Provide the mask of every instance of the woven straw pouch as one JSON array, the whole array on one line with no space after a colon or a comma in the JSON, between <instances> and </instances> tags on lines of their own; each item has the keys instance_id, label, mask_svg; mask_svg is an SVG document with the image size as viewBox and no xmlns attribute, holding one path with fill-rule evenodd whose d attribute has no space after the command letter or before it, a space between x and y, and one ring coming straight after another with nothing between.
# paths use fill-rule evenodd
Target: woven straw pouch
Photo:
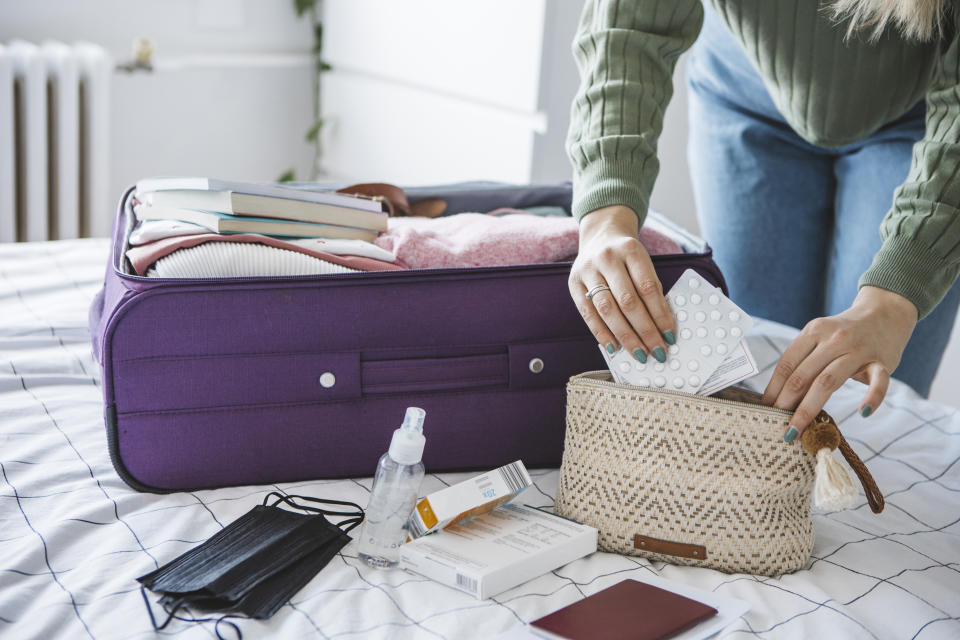
<instances>
[{"instance_id":1,"label":"woven straw pouch","mask_svg":"<svg viewBox=\"0 0 960 640\"><path fill-rule=\"evenodd\" d=\"M771 576L794 571L805 566L815 543L810 502L819 457L805 450L808 442L788 444L783 440L791 412L758 405L759 395L732 389L712 397L614 384L605 370L572 377L567 386L567 428L555 511L599 529L599 548L621 554L642 556L665 562ZM883 508L882 496L866 470L828 416L822 420L839 437L841 451L859 476L875 513Z\"/></svg>"}]
</instances>

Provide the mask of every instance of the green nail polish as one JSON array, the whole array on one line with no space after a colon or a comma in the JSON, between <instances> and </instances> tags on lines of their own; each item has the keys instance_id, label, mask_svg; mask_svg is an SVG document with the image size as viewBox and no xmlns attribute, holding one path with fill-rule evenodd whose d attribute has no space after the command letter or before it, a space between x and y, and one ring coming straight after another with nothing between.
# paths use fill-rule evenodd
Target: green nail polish
<instances>
[{"instance_id":1,"label":"green nail polish","mask_svg":"<svg viewBox=\"0 0 960 640\"><path fill-rule=\"evenodd\" d=\"M861 410L861 415L864 419L865 418L871 415L872 411L872 407L869 405L865 405Z\"/></svg>"},{"instance_id":2,"label":"green nail polish","mask_svg":"<svg viewBox=\"0 0 960 640\"><path fill-rule=\"evenodd\" d=\"M666 354L663 348L659 346L653 349L653 354L657 361L661 363L665 362L666 358Z\"/></svg>"},{"instance_id":3,"label":"green nail polish","mask_svg":"<svg viewBox=\"0 0 960 640\"><path fill-rule=\"evenodd\" d=\"M671 330L669 330L665 332L664 331L663 336L668 345L674 345L676 342L675 333Z\"/></svg>"},{"instance_id":4,"label":"green nail polish","mask_svg":"<svg viewBox=\"0 0 960 640\"><path fill-rule=\"evenodd\" d=\"M799 433L798 429L792 426L790 426L786 433L784 437L785 442L790 443L796 438Z\"/></svg>"},{"instance_id":5,"label":"green nail polish","mask_svg":"<svg viewBox=\"0 0 960 640\"><path fill-rule=\"evenodd\" d=\"M614 345L611 343L607 343L605 348L609 354L613 354L615 350Z\"/></svg>"},{"instance_id":6,"label":"green nail polish","mask_svg":"<svg viewBox=\"0 0 960 640\"><path fill-rule=\"evenodd\" d=\"M638 348L633 351L634 356L640 363L647 363L647 355L642 349Z\"/></svg>"}]
</instances>

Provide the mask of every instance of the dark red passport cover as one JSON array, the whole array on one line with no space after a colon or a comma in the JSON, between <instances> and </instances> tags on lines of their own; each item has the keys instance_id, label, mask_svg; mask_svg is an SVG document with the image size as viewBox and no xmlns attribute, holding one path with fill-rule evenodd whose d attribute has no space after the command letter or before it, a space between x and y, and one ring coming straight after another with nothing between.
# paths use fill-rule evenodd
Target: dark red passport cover
<instances>
[{"instance_id":1,"label":"dark red passport cover","mask_svg":"<svg viewBox=\"0 0 960 640\"><path fill-rule=\"evenodd\" d=\"M633 580L626 580L530 623L533 628L571 640L658 640L671 637L717 614L717 610L702 603L654 586Z\"/></svg>"}]
</instances>

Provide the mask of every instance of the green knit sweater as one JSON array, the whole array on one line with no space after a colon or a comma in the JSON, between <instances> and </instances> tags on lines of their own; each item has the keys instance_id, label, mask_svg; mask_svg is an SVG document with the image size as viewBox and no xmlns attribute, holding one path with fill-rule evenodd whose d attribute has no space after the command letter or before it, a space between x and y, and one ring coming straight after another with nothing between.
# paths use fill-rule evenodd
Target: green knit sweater
<instances>
[{"instance_id":1,"label":"green knit sweater","mask_svg":"<svg viewBox=\"0 0 960 640\"><path fill-rule=\"evenodd\" d=\"M914 148L911 170L904 184L892 194L892 205L879 230L884 244L860 282L900 293L914 303L923 318L947 292L960 271L960 48L954 23L940 42L910 44L891 32L872 45L856 37L845 41L846 24L836 24L824 14L824 5L813 0L711 0L714 7L744 47L780 112L793 129L808 142L830 148L864 139L926 97L926 135ZM665 109L672 94L672 74L677 59L696 39L704 17L700 0L587 0L573 48L582 79L573 107L567 147L574 169L574 215L579 218L601 206L626 205L644 219L659 166L656 154Z\"/></svg>"}]
</instances>

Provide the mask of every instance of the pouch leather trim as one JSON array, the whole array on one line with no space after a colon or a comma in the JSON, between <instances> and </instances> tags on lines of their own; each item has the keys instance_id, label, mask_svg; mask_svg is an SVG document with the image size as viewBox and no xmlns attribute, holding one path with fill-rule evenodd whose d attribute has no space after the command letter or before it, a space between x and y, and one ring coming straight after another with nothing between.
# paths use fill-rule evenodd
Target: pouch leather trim
<instances>
[{"instance_id":1,"label":"pouch leather trim","mask_svg":"<svg viewBox=\"0 0 960 640\"><path fill-rule=\"evenodd\" d=\"M634 537L634 547L639 550L678 557L697 559L707 559L707 551L704 546L663 540L637 534Z\"/></svg>"}]
</instances>

